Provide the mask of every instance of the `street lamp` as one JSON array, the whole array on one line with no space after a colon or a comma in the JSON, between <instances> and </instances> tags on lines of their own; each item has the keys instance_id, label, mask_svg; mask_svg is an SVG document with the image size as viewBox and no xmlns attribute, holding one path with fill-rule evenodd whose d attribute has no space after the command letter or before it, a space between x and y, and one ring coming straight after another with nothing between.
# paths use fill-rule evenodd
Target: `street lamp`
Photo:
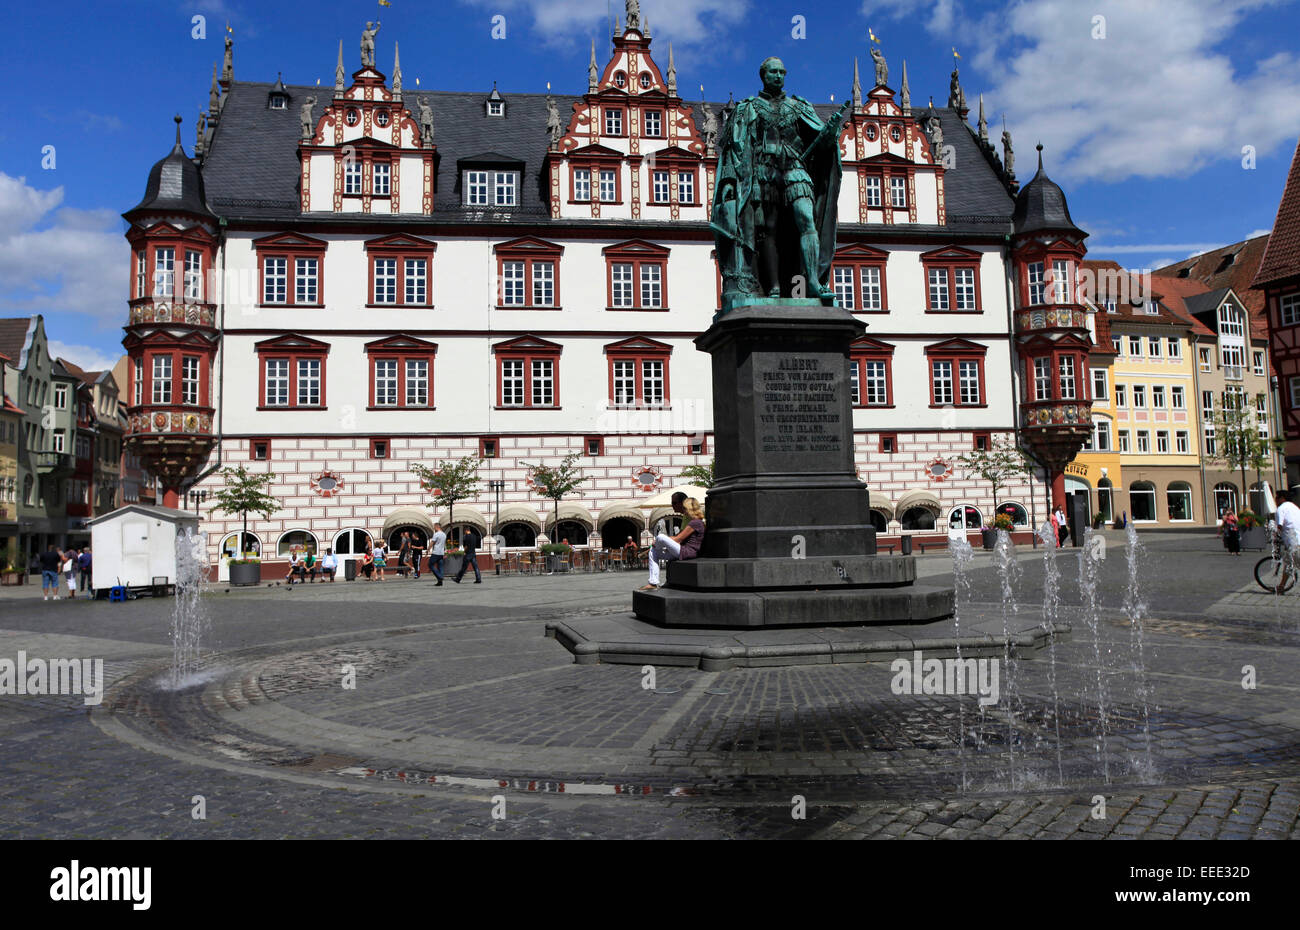
<instances>
[{"instance_id":1,"label":"street lamp","mask_svg":"<svg viewBox=\"0 0 1300 930\"><path fill-rule=\"evenodd\" d=\"M198 490L200 491L190 490L189 497L192 503L194 503L196 515L200 515L200 504L206 500L208 496L208 490Z\"/></svg>"},{"instance_id":2,"label":"street lamp","mask_svg":"<svg viewBox=\"0 0 1300 930\"><path fill-rule=\"evenodd\" d=\"M499 528L500 495L506 482L499 480L488 480L489 490L495 492L496 497L493 527L495 538L500 539ZM500 545L496 545L493 552L495 573L500 576Z\"/></svg>"}]
</instances>

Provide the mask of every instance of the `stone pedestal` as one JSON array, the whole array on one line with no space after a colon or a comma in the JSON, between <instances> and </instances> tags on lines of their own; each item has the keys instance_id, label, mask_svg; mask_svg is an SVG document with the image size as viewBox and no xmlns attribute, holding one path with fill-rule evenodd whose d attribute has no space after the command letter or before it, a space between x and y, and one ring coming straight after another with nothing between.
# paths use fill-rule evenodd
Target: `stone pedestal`
<instances>
[{"instance_id":1,"label":"stone pedestal","mask_svg":"<svg viewBox=\"0 0 1300 930\"><path fill-rule=\"evenodd\" d=\"M846 311L813 300L785 299L741 307L717 320L695 343L712 356L716 483L707 498L707 528L700 558L669 563L666 588L634 594L634 611L640 619L669 626L738 627L927 622L953 614L953 590L915 584L915 567L911 557L878 557L869 514L869 492L855 474L848 358L850 344L866 327Z\"/></svg>"}]
</instances>

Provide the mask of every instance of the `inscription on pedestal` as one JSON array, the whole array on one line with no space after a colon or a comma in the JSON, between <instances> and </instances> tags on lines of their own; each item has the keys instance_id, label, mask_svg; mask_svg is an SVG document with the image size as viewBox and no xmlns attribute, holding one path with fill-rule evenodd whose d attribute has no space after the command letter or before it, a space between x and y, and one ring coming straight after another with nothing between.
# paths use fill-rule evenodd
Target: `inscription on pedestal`
<instances>
[{"instance_id":1,"label":"inscription on pedestal","mask_svg":"<svg viewBox=\"0 0 1300 930\"><path fill-rule=\"evenodd\" d=\"M843 423L838 391L843 383L843 358L799 353L765 357L756 369L758 401L755 405L759 451L770 454L841 453L843 440Z\"/></svg>"}]
</instances>

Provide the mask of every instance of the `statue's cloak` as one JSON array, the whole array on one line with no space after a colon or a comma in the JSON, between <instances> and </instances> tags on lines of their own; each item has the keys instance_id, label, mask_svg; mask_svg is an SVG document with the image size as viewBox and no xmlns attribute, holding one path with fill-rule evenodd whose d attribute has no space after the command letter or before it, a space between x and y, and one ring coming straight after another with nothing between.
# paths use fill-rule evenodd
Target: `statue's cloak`
<instances>
[{"instance_id":1,"label":"statue's cloak","mask_svg":"<svg viewBox=\"0 0 1300 930\"><path fill-rule=\"evenodd\" d=\"M719 147L719 161L711 223L717 245L718 261L724 277L724 290L750 296L761 296L756 256L756 210L759 187L756 181L754 161L760 126L760 115L753 96L739 103L724 127ZM828 287L837 226L837 208L842 169L837 134L827 134L803 161L812 182L814 191L814 219L820 238L818 282ZM785 98L797 116L801 142L805 148L814 142L824 125L809 102L798 96L789 95ZM781 255L798 255L797 235L790 230L792 241L782 242ZM782 296L789 296L791 275L782 273ZM736 191L735 201L724 200L722 194L731 184Z\"/></svg>"}]
</instances>

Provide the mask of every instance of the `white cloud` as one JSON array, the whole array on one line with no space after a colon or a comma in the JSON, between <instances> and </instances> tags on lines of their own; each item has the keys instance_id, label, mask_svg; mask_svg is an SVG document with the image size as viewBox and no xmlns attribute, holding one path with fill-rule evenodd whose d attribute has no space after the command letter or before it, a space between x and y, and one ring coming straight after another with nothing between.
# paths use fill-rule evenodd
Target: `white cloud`
<instances>
[{"instance_id":1,"label":"white cloud","mask_svg":"<svg viewBox=\"0 0 1300 930\"><path fill-rule=\"evenodd\" d=\"M1271 228L1266 228L1262 229L1257 229L1249 233L1244 239L1252 239L1261 236L1270 235L1272 231Z\"/></svg>"},{"instance_id":2,"label":"white cloud","mask_svg":"<svg viewBox=\"0 0 1300 930\"><path fill-rule=\"evenodd\" d=\"M87 371L97 371L111 369L125 353L119 350L116 354L107 353L96 347L68 344L51 339L48 344L50 357L63 358Z\"/></svg>"},{"instance_id":3,"label":"white cloud","mask_svg":"<svg viewBox=\"0 0 1300 930\"><path fill-rule=\"evenodd\" d=\"M962 77L968 100L979 94L978 76L991 79L984 98L995 114L1006 112L1013 135L1044 143L1048 172L1057 180L1185 177L1214 162L1241 162L1243 146L1252 145L1260 157L1293 140L1300 120L1300 57L1287 50L1261 60L1230 56L1232 34L1243 18L1275 3L1269 0L1097 0L1083 5L1074 0L1014 0L1002 10L970 19L954 0L886 1L863 4L866 15L926 16L929 31L972 42L974 73ZM1094 38L1096 15L1105 17L1105 38ZM1025 178L1033 172L1030 162L1019 173Z\"/></svg>"},{"instance_id":4,"label":"white cloud","mask_svg":"<svg viewBox=\"0 0 1300 930\"><path fill-rule=\"evenodd\" d=\"M597 61L602 67L608 58L610 20L605 8L586 0L462 0L471 5L505 13L509 37L511 15L518 11L526 15L543 40L556 45L587 45L593 36L597 39ZM740 23L749 13L750 0L655 0L641 7L643 21L649 15L650 35L656 41L655 58L664 57L660 67L666 67L666 49L659 51L658 44L672 40L675 46L697 44L718 43L721 38L719 27ZM617 14L621 25L625 25L625 5L615 0L610 7L610 14Z\"/></svg>"},{"instance_id":5,"label":"white cloud","mask_svg":"<svg viewBox=\"0 0 1300 930\"><path fill-rule=\"evenodd\" d=\"M0 312L15 315L33 313L72 313L93 316L101 328L120 324L125 312L128 256L121 230L121 220L112 210L55 209L63 200L63 188L43 192L29 185L24 177L14 178L0 171Z\"/></svg>"}]
</instances>

